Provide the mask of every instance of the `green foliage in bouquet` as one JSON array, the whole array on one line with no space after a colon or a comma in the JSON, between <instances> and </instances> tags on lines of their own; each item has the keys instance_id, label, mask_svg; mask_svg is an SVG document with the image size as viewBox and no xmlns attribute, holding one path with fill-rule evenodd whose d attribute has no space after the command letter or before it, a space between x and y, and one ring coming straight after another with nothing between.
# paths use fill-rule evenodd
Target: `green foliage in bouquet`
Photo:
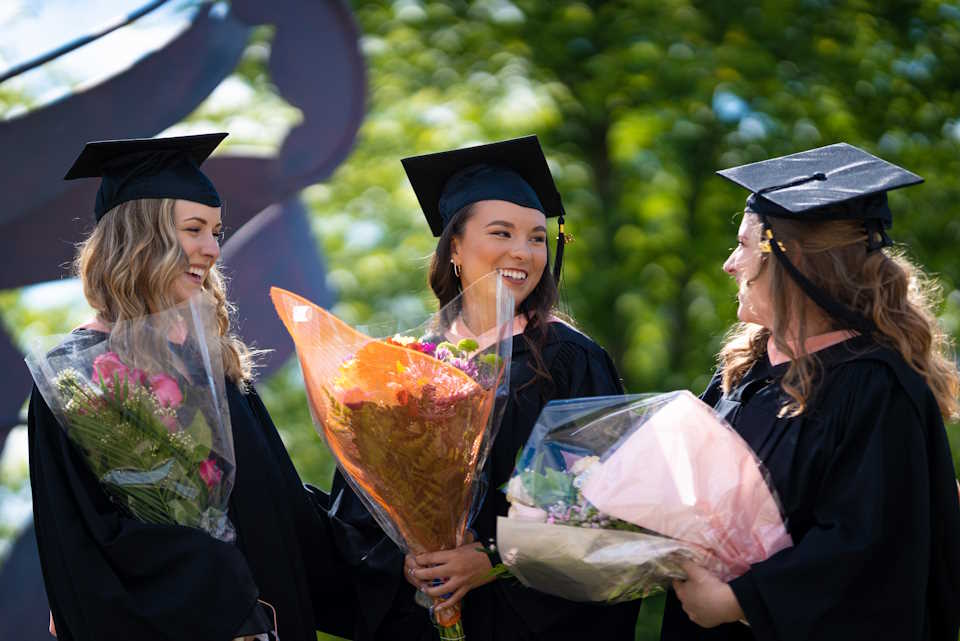
<instances>
[{"instance_id":1,"label":"green foliage in bouquet","mask_svg":"<svg viewBox=\"0 0 960 641\"><path fill-rule=\"evenodd\" d=\"M223 471L211 454L210 430L201 411L194 412L191 423L183 428L179 423L177 411L183 404L183 395L175 379L165 374L148 375L140 370L127 368L112 351L95 359L92 383L74 368L64 369L53 379L68 426L68 436L81 451L90 468L112 499L140 520L151 523L198 527L214 533L223 514L219 509L209 507L221 483Z\"/></svg>"}]
</instances>

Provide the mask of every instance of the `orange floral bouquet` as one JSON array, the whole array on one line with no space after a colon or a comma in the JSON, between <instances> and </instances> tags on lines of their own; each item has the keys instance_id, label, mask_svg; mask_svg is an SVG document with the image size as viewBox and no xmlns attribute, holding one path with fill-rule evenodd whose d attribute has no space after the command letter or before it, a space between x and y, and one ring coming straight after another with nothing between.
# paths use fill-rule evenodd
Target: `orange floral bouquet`
<instances>
[{"instance_id":1,"label":"orange floral bouquet","mask_svg":"<svg viewBox=\"0 0 960 641\"><path fill-rule=\"evenodd\" d=\"M310 408L317 429L328 445L346 478L386 533L404 552L420 553L454 548L464 543L464 535L479 488L479 476L499 424L507 394L514 311L513 300L497 273L479 280L415 330L379 340L354 329L325 310L288 291L273 287L270 296L297 348ZM436 613L442 638L464 638L458 607Z\"/></svg>"}]
</instances>

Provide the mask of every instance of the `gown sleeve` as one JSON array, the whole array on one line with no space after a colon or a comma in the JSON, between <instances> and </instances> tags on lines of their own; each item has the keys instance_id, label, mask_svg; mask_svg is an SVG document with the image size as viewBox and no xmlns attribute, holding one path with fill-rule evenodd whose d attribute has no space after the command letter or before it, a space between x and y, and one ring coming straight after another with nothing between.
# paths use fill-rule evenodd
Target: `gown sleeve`
<instances>
[{"instance_id":1,"label":"gown sleeve","mask_svg":"<svg viewBox=\"0 0 960 641\"><path fill-rule=\"evenodd\" d=\"M123 515L108 499L35 387L29 405L28 426L30 470L37 543L49 603L60 641L146 641L174 639L204 639L228 641L253 610L258 591L242 553L234 546L217 540L203 532L187 527L146 524Z\"/></svg>"},{"instance_id":2,"label":"gown sleeve","mask_svg":"<svg viewBox=\"0 0 960 641\"><path fill-rule=\"evenodd\" d=\"M246 395L251 408L262 426L270 451L268 456L262 456L277 467L284 482L283 490L289 499L296 535L312 603L316 629L344 637L350 637L354 626L353 616L357 609L355 601L341 588L346 570L335 551L333 534L328 514L329 496L318 488L304 485L296 470L267 410L258 394L251 388Z\"/></svg>"},{"instance_id":3,"label":"gown sleeve","mask_svg":"<svg viewBox=\"0 0 960 641\"><path fill-rule=\"evenodd\" d=\"M605 350L593 343L584 345L574 342L564 342L559 347L555 361L549 368L556 385L556 398L560 399L624 394L623 382L610 357Z\"/></svg>"},{"instance_id":4,"label":"gown sleeve","mask_svg":"<svg viewBox=\"0 0 960 641\"><path fill-rule=\"evenodd\" d=\"M846 366L831 381L815 411L819 419L806 428L821 430L818 447L823 453L822 474L810 478L801 493L812 498L812 524L795 545L752 567L750 571L730 583L757 640L951 638L947 636L932 636L927 591L931 555L932 525L941 517L931 512L931 482L928 471L932 458L944 453L928 451L925 431L940 420L936 404L915 405L888 367L863 362Z\"/></svg>"}]
</instances>

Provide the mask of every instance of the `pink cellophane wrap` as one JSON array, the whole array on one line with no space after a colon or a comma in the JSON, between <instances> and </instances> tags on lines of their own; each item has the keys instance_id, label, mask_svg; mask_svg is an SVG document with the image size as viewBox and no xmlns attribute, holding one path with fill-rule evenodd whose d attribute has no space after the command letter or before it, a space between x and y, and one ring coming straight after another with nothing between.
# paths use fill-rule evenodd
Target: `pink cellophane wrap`
<instances>
[{"instance_id":1,"label":"pink cellophane wrap","mask_svg":"<svg viewBox=\"0 0 960 641\"><path fill-rule=\"evenodd\" d=\"M616 448L611 455L600 463L583 486L583 496L602 512L658 533L703 547L713 554L704 564L726 582L745 573L752 565L793 544L783 522L779 505L752 450L738 434L715 415L713 410L689 392L679 392L665 405L653 413Z\"/></svg>"}]
</instances>

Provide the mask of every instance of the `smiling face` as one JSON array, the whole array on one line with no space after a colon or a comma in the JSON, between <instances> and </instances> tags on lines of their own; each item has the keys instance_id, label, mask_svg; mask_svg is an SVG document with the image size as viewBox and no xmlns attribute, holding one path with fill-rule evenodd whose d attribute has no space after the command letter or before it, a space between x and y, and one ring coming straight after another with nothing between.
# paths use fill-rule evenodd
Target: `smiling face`
<instances>
[{"instance_id":1,"label":"smiling face","mask_svg":"<svg viewBox=\"0 0 960 641\"><path fill-rule=\"evenodd\" d=\"M474 282L493 271L498 271L514 296L515 303L518 307L536 287L542 277L547 262L546 219L542 211L499 200L488 200L474 203L470 217L465 223L462 235L451 240L451 254L453 262L462 268L460 279L462 287L466 289Z\"/></svg>"},{"instance_id":2,"label":"smiling face","mask_svg":"<svg viewBox=\"0 0 960 641\"><path fill-rule=\"evenodd\" d=\"M737 245L723 265L723 269L736 280L738 287L738 305L737 317L743 322L759 324L771 330L773 326L773 308L769 292L770 282L770 271L764 263L768 259L760 250L762 227L759 217L755 214L746 212L738 230Z\"/></svg>"},{"instance_id":3,"label":"smiling face","mask_svg":"<svg viewBox=\"0 0 960 641\"><path fill-rule=\"evenodd\" d=\"M174 219L178 241L186 259L185 271L173 282L173 299L178 303L185 301L201 289L211 268L220 255L221 209L186 200L176 200L174 207Z\"/></svg>"}]
</instances>

